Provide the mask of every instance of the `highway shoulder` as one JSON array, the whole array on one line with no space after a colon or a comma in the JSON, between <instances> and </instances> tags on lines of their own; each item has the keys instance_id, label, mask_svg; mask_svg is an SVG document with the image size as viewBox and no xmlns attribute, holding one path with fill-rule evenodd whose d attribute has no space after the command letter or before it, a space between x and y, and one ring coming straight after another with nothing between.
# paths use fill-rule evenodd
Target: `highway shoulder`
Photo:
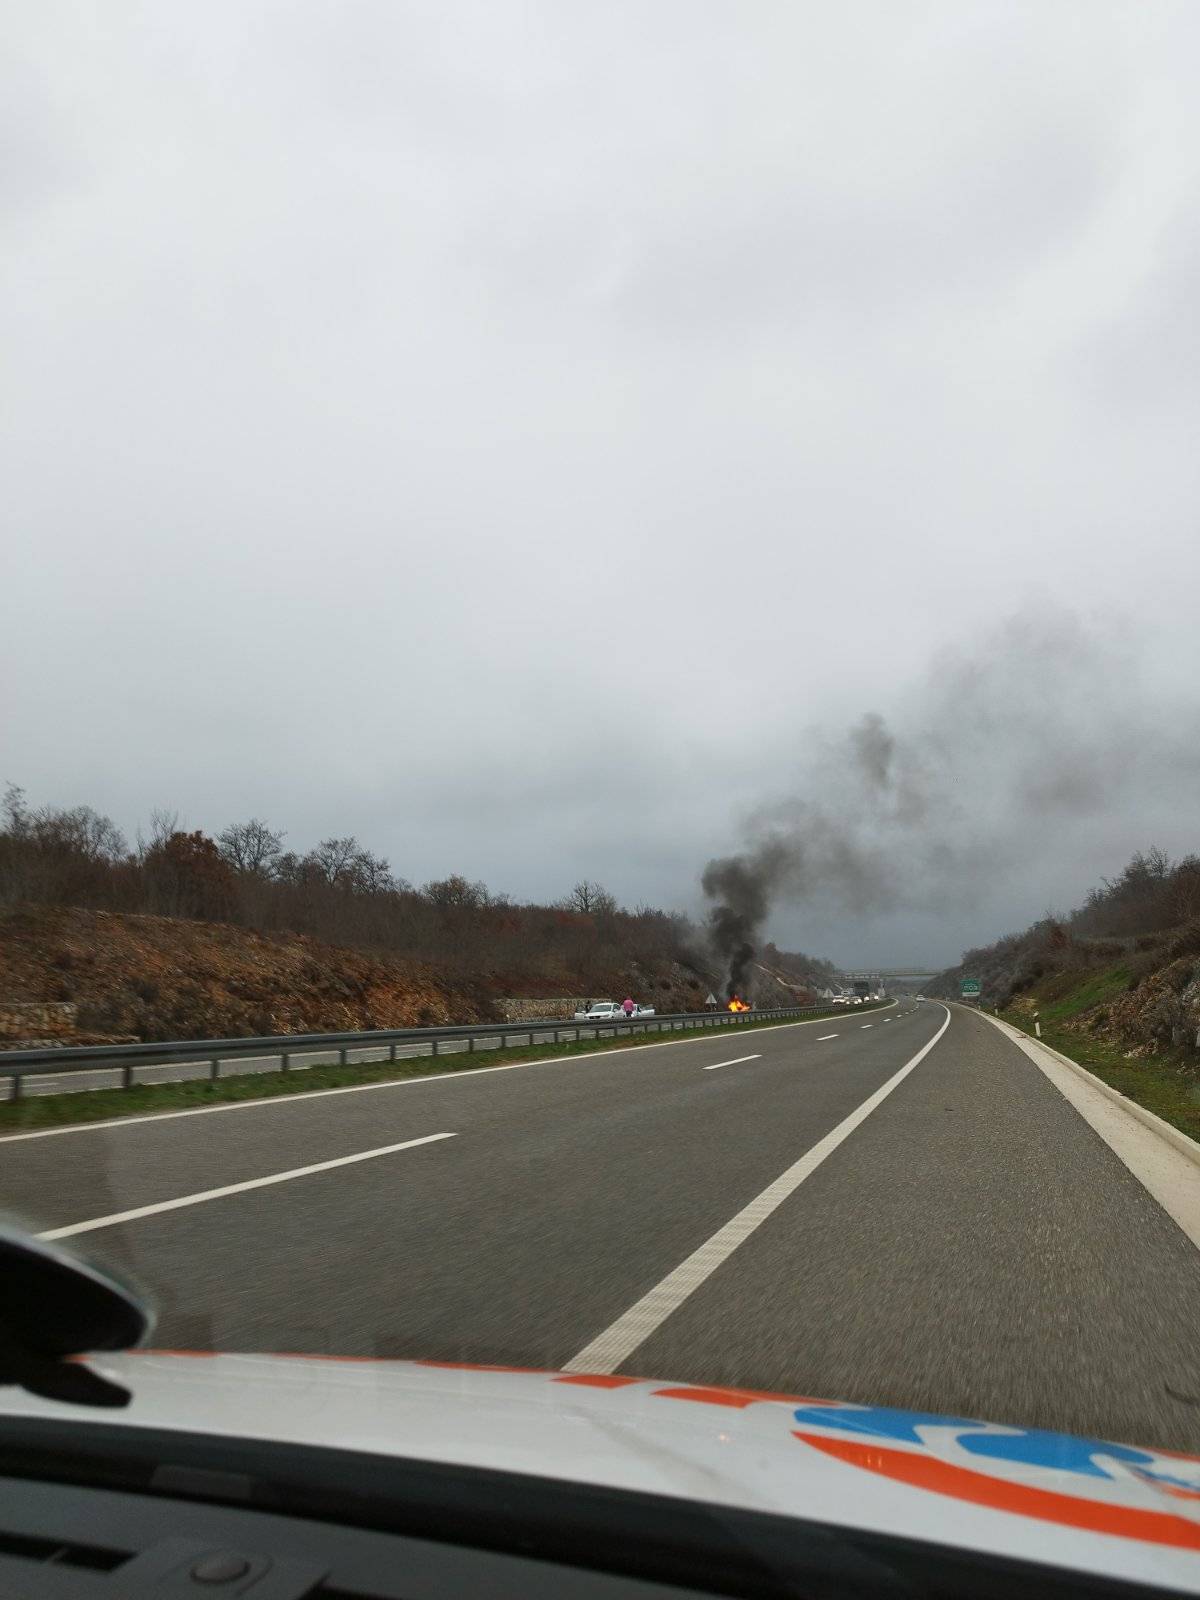
<instances>
[{"instance_id":1,"label":"highway shoulder","mask_svg":"<svg viewBox=\"0 0 1200 1600\"><path fill-rule=\"evenodd\" d=\"M1029 1058L1177 1224L1196 1247L1200 1249L1200 1145L1116 1092L1076 1062L985 1012L978 1013Z\"/></svg>"}]
</instances>

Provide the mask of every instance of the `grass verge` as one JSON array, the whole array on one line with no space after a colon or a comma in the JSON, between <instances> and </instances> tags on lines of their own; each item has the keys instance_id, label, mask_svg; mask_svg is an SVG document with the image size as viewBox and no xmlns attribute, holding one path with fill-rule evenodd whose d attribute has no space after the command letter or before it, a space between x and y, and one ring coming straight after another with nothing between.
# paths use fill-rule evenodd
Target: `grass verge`
<instances>
[{"instance_id":1,"label":"grass verge","mask_svg":"<svg viewBox=\"0 0 1200 1600\"><path fill-rule=\"evenodd\" d=\"M250 1073L219 1078L215 1084L206 1079L49 1095L38 1094L0 1104L0 1133L205 1107L222 1103L272 1098L314 1090L446 1074L490 1065L509 1065L639 1048L649 1044L672 1042L671 1034L654 1034L590 1040L416 1057L401 1061L294 1068L287 1073ZM758 1020L722 1028L681 1032L673 1036L676 1042L698 1038L742 1037L747 1031L781 1025L768 1016ZM796 1021L819 1021L848 1015L843 1007L814 1013ZM864 1006L853 1013L880 1006Z\"/></svg>"},{"instance_id":2,"label":"grass verge","mask_svg":"<svg viewBox=\"0 0 1200 1600\"><path fill-rule=\"evenodd\" d=\"M1118 964L1093 973L1081 980L1074 974L1070 975L1076 980L1058 996L1050 989L1045 992L1039 991L1040 1012L1043 1028L1070 1020L1116 997L1128 988L1132 970L1125 964Z\"/></svg>"},{"instance_id":3,"label":"grass verge","mask_svg":"<svg viewBox=\"0 0 1200 1600\"><path fill-rule=\"evenodd\" d=\"M1119 1045L1046 1022L1046 1012L1042 1013L1042 1041L1081 1065L1128 1098L1142 1105L1192 1138L1200 1141L1200 1078L1194 1053L1167 1050L1154 1057L1127 1058ZM1010 1010L999 1012L1000 1018L1033 1038L1033 1027L1028 1015Z\"/></svg>"}]
</instances>

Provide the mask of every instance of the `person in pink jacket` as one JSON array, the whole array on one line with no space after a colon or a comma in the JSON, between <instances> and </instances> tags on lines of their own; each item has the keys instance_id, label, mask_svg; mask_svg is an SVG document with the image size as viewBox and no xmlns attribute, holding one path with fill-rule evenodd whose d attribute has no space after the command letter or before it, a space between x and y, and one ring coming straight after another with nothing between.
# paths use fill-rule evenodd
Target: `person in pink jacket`
<instances>
[{"instance_id":1,"label":"person in pink jacket","mask_svg":"<svg viewBox=\"0 0 1200 1600\"><path fill-rule=\"evenodd\" d=\"M636 1010L636 1006L631 997L627 997L623 1002L621 1008L624 1012L627 1019L631 1018Z\"/></svg>"}]
</instances>

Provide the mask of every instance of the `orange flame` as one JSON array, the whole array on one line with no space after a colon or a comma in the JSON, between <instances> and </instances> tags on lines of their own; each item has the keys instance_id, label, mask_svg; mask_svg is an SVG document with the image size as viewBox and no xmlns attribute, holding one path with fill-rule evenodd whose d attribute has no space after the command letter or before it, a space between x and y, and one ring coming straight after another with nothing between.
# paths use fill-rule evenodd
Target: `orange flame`
<instances>
[{"instance_id":1,"label":"orange flame","mask_svg":"<svg viewBox=\"0 0 1200 1600\"><path fill-rule=\"evenodd\" d=\"M731 1012L738 1013L747 1011L751 1008L736 995L729 1000L727 1009Z\"/></svg>"}]
</instances>

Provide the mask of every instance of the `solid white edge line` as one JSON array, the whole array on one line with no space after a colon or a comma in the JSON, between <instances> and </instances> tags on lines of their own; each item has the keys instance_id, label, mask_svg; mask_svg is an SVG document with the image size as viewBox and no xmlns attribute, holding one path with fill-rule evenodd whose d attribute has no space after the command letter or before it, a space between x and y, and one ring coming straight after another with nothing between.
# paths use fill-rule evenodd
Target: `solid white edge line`
<instances>
[{"instance_id":1,"label":"solid white edge line","mask_svg":"<svg viewBox=\"0 0 1200 1600\"><path fill-rule=\"evenodd\" d=\"M758 1059L761 1059L761 1054L754 1054L718 1063L706 1065L703 1070L707 1071L716 1070L722 1067L738 1064Z\"/></svg>"},{"instance_id":2,"label":"solid white edge line","mask_svg":"<svg viewBox=\"0 0 1200 1600\"><path fill-rule=\"evenodd\" d=\"M722 1036L720 1030L714 1033L701 1030L689 1037L659 1040L652 1044L627 1046L619 1050L590 1052L580 1055L524 1061L361 1084L348 1085L330 1089L301 1091L172 1112L149 1113L141 1116L112 1118L0 1136L0 1144L124 1127L183 1118L301 1103L324 1097L406 1087L532 1067L578 1062L593 1056L621 1056L648 1050L701 1042L712 1043ZM829 1017L756 1027L754 1031L759 1033L829 1022ZM365 1066L391 1065L391 1061L360 1063Z\"/></svg>"},{"instance_id":3,"label":"solid white edge line","mask_svg":"<svg viewBox=\"0 0 1200 1600\"><path fill-rule=\"evenodd\" d=\"M1174 1140L1141 1119L1139 1111L1115 1098L1117 1093L1073 1060L1029 1037L998 1018L979 1012L990 1024L1004 1034L1037 1067L1196 1247L1200 1249L1200 1194L1195 1157L1175 1144Z\"/></svg>"},{"instance_id":4,"label":"solid white edge line","mask_svg":"<svg viewBox=\"0 0 1200 1600\"><path fill-rule=\"evenodd\" d=\"M952 1018L948 1007L946 1017L936 1034L901 1068L875 1092L636 1303L580 1351L562 1370L576 1373L611 1374L692 1295L857 1128L900 1085L945 1034Z\"/></svg>"},{"instance_id":5,"label":"solid white edge line","mask_svg":"<svg viewBox=\"0 0 1200 1600\"><path fill-rule=\"evenodd\" d=\"M44 1231L37 1237L50 1241L61 1239L269 1186L455 1137L453 1131L429 1135L382 1147L266 1176L219 1187Z\"/></svg>"}]
</instances>

